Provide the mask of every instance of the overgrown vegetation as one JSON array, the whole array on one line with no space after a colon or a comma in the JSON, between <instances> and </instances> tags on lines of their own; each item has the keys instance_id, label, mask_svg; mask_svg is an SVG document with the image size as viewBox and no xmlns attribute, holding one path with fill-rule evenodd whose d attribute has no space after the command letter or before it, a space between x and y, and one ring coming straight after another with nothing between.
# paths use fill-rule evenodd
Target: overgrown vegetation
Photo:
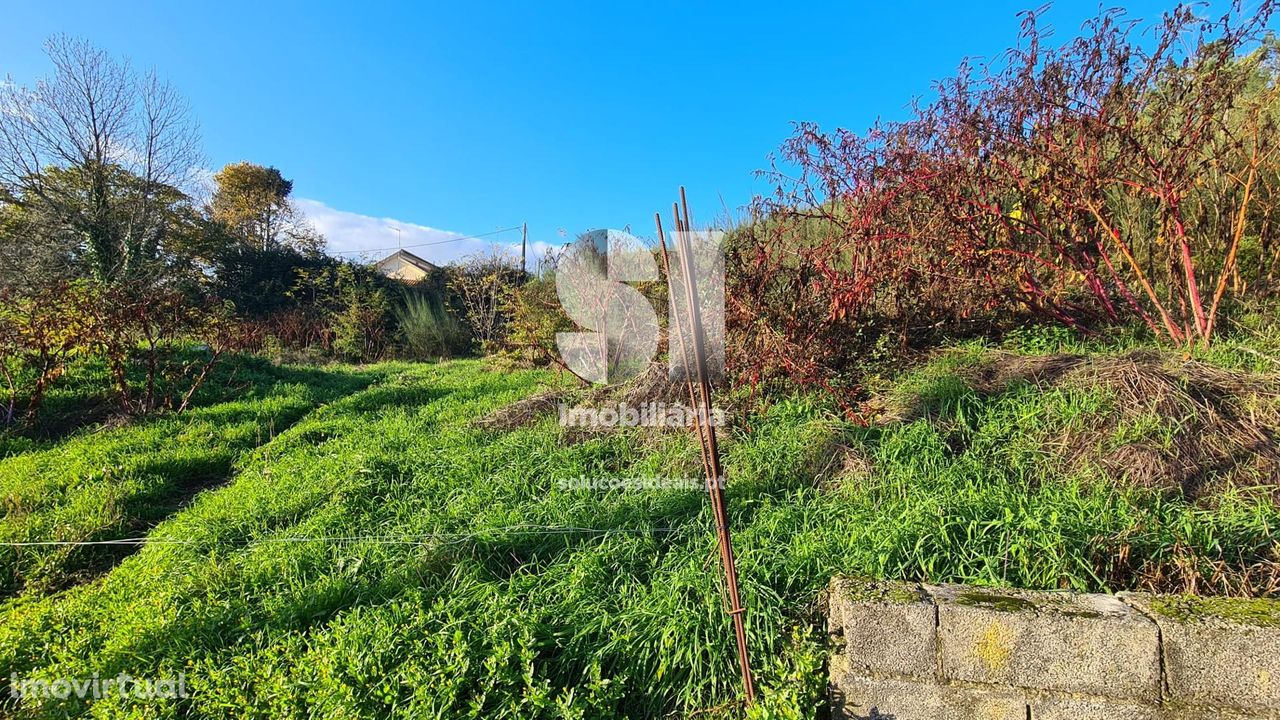
<instances>
[{"instance_id":1,"label":"overgrown vegetation","mask_svg":"<svg viewBox=\"0 0 1280 720\"><path fill-rule=\"evenodd\" d=\"M292 183L276 168L241 162L222 168L207 206L187 194L193 147L183 106L172 90L77 40L51 42L56 76L33 88L0 84L0 667L0 678L186 677L190 697L165 700L0 697L0 715L132 717L739 717L738 676L724 613L711 510L696 490L592 490L560 484L573 478L699 477L696 444L683 430L562 428L554 416L561 400L678 401L685 397L657 363L624 388L585 388L564 373L555 335L577 329L561 307L554 256L531 275L490 253L435 272L412 287L320 253L324 241L291 205ZM862 135L802 124L783 148L775 189L727 239L728 362L735 382L717 397L734 415L721 437L734 539L763 700L748 717L815 718L826 688L820 592L833 574L1093 591L1134 589L1183 594L1170 613L1207 612L1219 596L1274 597L1280 588L1280 345L1276 341L1279 44L1264 32L1276 3L1265 0L1256 11L1206 23L1180 7L1145 36L1119 13L1102 13L1078 39L1051 49L1037 13L1027 13L1017 47L996 63L963 69L905 122L881 124ZM668 298L660 281L632 285L665 316ZM105 103L107 125L83 111L81 87ZM492 359L445 361L478 350Z\"/></svg>"},{"instance_id":2,"label":"overgrown vegetation","mask_svg":"<svg viewBox=\"0 0 1280 720\"><path fill-rule=\"evenodd\" d=\"M1274 241L1279 156L1277 152L1277 44L1263 33L1275 5L1265 1L1251 14L1230 13L1217 21L1200 20L1191 6L1181 6L1152 27L1133 23L1119 11L1105 12L1085 27L1082 37L1052 48L1035 12L1026 13L1017 46L989 65L963 65L958 75L937 84L935 100L918 106L908 121L879 124L865 133L825 132L805 122L782 148L775 195L759 200L753 219L731 241L729 309L735 364L743 380L781 375L806 384L842 388L857 384L849 368L868 352L933 342L949 334L985 334L1013 324L1053 323L1085 333L1107 333L1118 324L1139 324L1161 343L1209 345L1225 316L1271 296L1280 255Z\"/></svg>"},{"instance_id":3,"label":"overgrown vegetation","mask_svg":"<svg viewBox=\"0 0 1280 720\"><path fill-rule=\"evenodd\" d=\"M467 346L467 334L463 324L444 307L430 297L419 294L410 294L405 296L402 307L397 310L398 323L409 357L420 360L449 358L465 350Z\"/></svg>"},{"instance_id":4,"label":"overgrown vegetation","mask_svg":"<svg viewBox=\"0 0 1280 720\"><path fill-rule=\"evenodd\" d=\"M175 89L80 39L57 36L46 44L54 73L31 85L0 83L0 352L0 431L18 425L26 432L36 425L42 400L75 363L102 361L110 368L105 378L122 412L139 415L161 410L181 412L226 350L251 350L280 360L374 362L398 355L452 355L497 346L503 317L496 309L517 277L501 256L439 272L410 288L358 263L337 260L324 254L325 240L291 201L293 183L279 169L247 162L230 163L215 174L208 203L199 202L198 139L187 106ZM404 297L429 297L435 315L400 301ZM430 348L424 346L425 333L434 334Z\"/></svg>"},{"instance_id":5,"label":"overgrown vegetation","mask_svg":"<svg viewBox=\"0 0 1280 720\"><path fill-rule=\"evenodd\" d=\"M315 408L372 383L380 373L338 369L325 372L296 367L276 367L263 362L235 358L218 371L215 387L195 398L195 407L182 417L168 416L95 433L75 433L65 440L15 454L16 447L0 447L0 493L6 514L0 524L0 543L55 543L49 545L0 547L0 597L22 590L54 589L101 571L136 548L129 546L75 546L56 543L97 542L142 536L154 525L189 502L198 492L230 481L236 462L252 449L267 443ZM81 418L92 397L79 396ZM81 387L93 387L92 378L77 378Z\"/></svg>"},{"instance_id":6,"label":"overgrown vegetation","mask_svg":"<svg viewBox=\"0 0 1280 720\"><path fill-rule=\"evenodd\" d=\"M0 410L0 428L22 421L28 427L34 425L46 394L76 364L91 358L100 360L106 368L105 384L122 413L144 414L162 409L180 412L186 409L225 352L243 348L247 342L241 329L216 308L204 309L178 293L157 291L125 291L88 282L60 284L28 293L0 291L0 375L4 380L3 406ZM202 341L196 352L188 351L192 343Z\"/></svg>"},{"instance_id":7,"label":"overgrown vegetation","mask_svg":"<svg viewBox=\"0 0 1280 720\"><path fill-rule=\"evenodd\" d=\"M106 430L10 457L0 467L5 494L32 508L27 519L11 514L5 525L39 536L37 525L77 520L83 536L128 524L79 503L59 504L52 490L100 465L116 468L99 481L127 488L172 487L151 475L163 464L231 466L227 481L159 519L144 547L123 559L45 552L25 591L0 605L0 671L35 677L186 674L191 698L140 705L113 698L92 703L94 714L411 717L658 717L704 710L712 717L734 716L737 674L721 605L711 514L700 491L569 490L557 482L577 477L698 476L697 449L688 434L634 431L578 436L557 424L553 404L502 430L470 422L536 391L552 379L543 372L494 373L474 360L435 366L378 366L366 372L362 391L340 367L313 372L303 385L351 393L260 439L257 428L281 409L311 404L288 385L250 400L208 405L178 423ZM1041 588L1186 590L1201 593L1270 594L1280 576L1275 540L1280 514L1268 491L1208 483L1200 496L1126 481L1105 463L1064 462L1069 450L1048 440L1111 420L1112 389L1086 382L985 384L983 370L1011 356L970 344L881 387L882 395L916 411L866 427L842 420L835 406L814 396L779 398L735 424L723 437L734 535L765 702L752 716L813 717L825 688L818 594L833 573ZM87 709L72 698L9 707L18 717L44 717ZM1141 432L1178 435L1179 419L1166 417Z\"/></svg>"}]
</instances>

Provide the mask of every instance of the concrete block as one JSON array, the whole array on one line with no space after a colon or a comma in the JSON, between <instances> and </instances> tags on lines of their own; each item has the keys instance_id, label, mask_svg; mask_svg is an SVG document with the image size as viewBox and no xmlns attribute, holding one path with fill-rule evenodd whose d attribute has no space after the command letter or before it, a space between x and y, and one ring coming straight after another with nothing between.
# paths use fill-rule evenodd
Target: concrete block
<instances>
[{"instance_id":1,"label":"concrete block","mask_svg":"<svg viewBox=\"0 0 1280 720\"><path fill-rule=\"evenodd\" d=\"M1280 600L1156 596L1124 594L1122 598L1155 621L1162 633L1167 694L1171 704L1234 709L1280 716Z\"/></svg>"},{"instance_id":2,"label":"concrete block","mask_svg":"<svg viewBox=\"0 0 1280 720\"><path fill-rule=\"evenodd\" d=\"M1155 624L1113 596L997 590L950 585L923 587L938 607L938 642L942 676L947 679L1136 700L1141 704L1156 704L1160 696L1159 637Z\"/></svg>"},{"instance_id":3,"label":"concrete block","mask_svg":"<svg viewBox=\"0 0 1280 720\"><path fill-rule=\"evenodd\" d=\"M1042 696L1029 699L1031 720L1162 720L1159 709L1155 706L1101 698L1095 698Z\"/></svg>"},{"instance_id":4,"label":"concrete block","mask_svg":"<svg viewBox=\"0 0 1280 720\"><path fill-rule=\"evenodd\" d=\"M831 688L832 720L1027 720L1027 702L1021 694L1013 690L959 687L938 684L930 679L922 682L900 679L869 678L852 674L838 679Z\"/></svg>"},{"instance_id":5,"label":"concrete block","mask_svg":"<svg viewBox=\"0 0 1280 720\"><path fill-rule=\"evenodd\" d=\"M1217 708L1212 708L1189 706L1171 706L1164 708L1156 720L1277 720L1280 716L1280 712L1241 714L1237 711L1225 710Z\"/></svg>"},{"instance_id":6,"label":"concrete block","mask_svg":"<svg viewBox=\"0 0 1280 720\"><path fill-rule=\"evenodd\" d=\"M935 608L917 585L867 581L837 577L831 583L828 596L829 612L828 627L831 634L843 637L843 655L851 670L911 676L918 678L934 678L936 673Z\"/></svg>"}]
</instances>

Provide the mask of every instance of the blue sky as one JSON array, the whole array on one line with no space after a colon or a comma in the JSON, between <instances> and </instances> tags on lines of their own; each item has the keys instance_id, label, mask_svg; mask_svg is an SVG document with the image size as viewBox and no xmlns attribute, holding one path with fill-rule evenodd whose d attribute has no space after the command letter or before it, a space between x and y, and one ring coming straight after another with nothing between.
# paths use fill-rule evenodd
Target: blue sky
<instances>
[{"instance_id":1,"label":"blue sky","mask_svg":"<svg viewBox=\"0 0 1280 720\"><path fill-rule=\"evenodd\" d=\"M862 130L878 117L901 118L913 97L928 94L932 81L948 76L963 57L998 54L1015 40L1019 10L1041 2L737 3L718 6L684 3L526 3L508 7L463 1L437 4L221 2L193 4L180 12L174 4L59 1L13 3L0 9L0 72L23 84L49 71L40 43L55 31L83 36L142 67L154 67L185 93L200 124L208 167L244 160L277 166L295 182L295 195L336 249L395 247L398 226L405 245L528 223L532 242L553 244L590 227L626 227L650 235L653 211L668 209L680 183L687 185L696 220L739 208L767 187L753 176L799 120ZM1063 40L1099 9L1097 2L1057 2L1047 17ZM442 260L485 246L489 239L422 248L425 257ZM1152 18L1173 3L1133 0L1125 4L1133 16ZM497 242L518 242L518 231L492 236Z\"/></svg>"}]
</instances>

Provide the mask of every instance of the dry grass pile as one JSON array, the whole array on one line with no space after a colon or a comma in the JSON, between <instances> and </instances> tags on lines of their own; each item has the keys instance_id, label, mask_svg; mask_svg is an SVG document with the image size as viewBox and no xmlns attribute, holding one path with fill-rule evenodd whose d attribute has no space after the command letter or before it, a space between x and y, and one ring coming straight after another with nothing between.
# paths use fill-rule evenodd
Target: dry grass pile
<instances>
[{"instance_id":1,"label":"dry grass pile","mask_svg":"<svg viewBox=\"0 0 1280 720\"><path fill-rule=\"evenodd\" d=\"M474 422L476 426L488 429L507 431L530 426L547 416L556 413L561 403L573 407L603 409L608 408L616 409L621 405L634 408L655 408L661 410L688 404L688 392L683 382L670 380L666 363L652 362L634 377L617 384L573 390L558 390L542 392L498 409L492 413ZM568 427L566 435L573 442L617 431L617 426ZM661 431L672 429L668 427L645 427L646 430Z\"/></svg>"},{"instance_id":2,"label":"dry grass pile","mask_svg":"<svg viewBox=\"0 0 1280 720\"><path fill-rule=\"evenodd\" d=\"M1104 411L1090 414L1087 421L1067 424L1059 441L1074 465L1094 464L1119 481L1180 492L1191 498L1211 497L1231 485L1237 488L1267 488L1280 500L1280 443L1280 380L1279 376L1238 373L1169 354L1146 351L1114 357L1089 357L1073 355L1022 356L1000 353L967 377L974 390L987 396L1001 392L1020 382L1039 387L1096 390L1109 401Z\"/></svg>"},{"instance_id":3,"label":"dry grass pile","mask_svg":"<svg viewBox=\"0 0 1280 720\"><path fill-rule=\"evenodd\" d=\"M552 390L539 393L499 408L491 413L474 421L474 425L478 427L505 432L532 425L545 416L556 412L559 404L566 398L566 392L558 390Z\"/></svg>"}]
</instances>

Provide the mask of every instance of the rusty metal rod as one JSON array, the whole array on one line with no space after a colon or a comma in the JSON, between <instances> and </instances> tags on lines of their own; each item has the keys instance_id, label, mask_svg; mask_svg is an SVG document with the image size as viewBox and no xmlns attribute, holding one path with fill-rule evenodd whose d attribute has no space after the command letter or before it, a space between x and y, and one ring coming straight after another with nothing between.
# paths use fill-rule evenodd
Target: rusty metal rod
<instances>
[{"instance_id":1,"label":"rusty metal rod","mask_svg":"<svg viewBox=\"0 0 1280 720\"><path fill-rule=\"evenodd\" d=\"M682 358L687 385L691 398L691 409L695 410L699 428L703 429L699 434L700 451L707 480L707 488L711 501L714 515L717 520L717 531L726 524L719 521L722 515L723 495L716 492L716 488L722 485L724 479L721 474L713 470L710 459L713 453L711 444L705 435L705 429L710 423L710 417L703 417L702 405L697 396L699 386L696 380L695 372L697 365L696 360L687 356ZM678 233L689 232L687 207L682 220L680 204L673 201L672 208L674 223ZM727 578L729 565L733 558L725 552L729 545L718 541L717 546L720 556L720 565ZM686 333L692 338L692 324L687 332L681 325L679 338L683 350ZM683 268L687 265L691 268L690 261L681 251L684 258L682 262L681 281L685 278ZM733 610L726 605L726 612L732 614ZM714 455L718 459L718 445ZM725 588L725 595L729 594Z\"/></svg>"},{"instance_id":2,"label":"rusty metal rod","mask_svg":"<svg viewBox=\"0 0 1280 720\"><path fill-rule=\"evenodd\" d=\"M690 410L694 410L698 405L693 384L690 379L689 369L692 365L684 339L684 332L678 332L677 337L680 348L681 363L685 371L685 377L688 393ZM664 269L669 284L672 277L671 270L660 213L655 213L655 221ZM700 456L704 470L704 476L711 478L710 467L707 462L706 444L700 419L696 413L693 419L694 429L697 434L700 447ZM668 353L673 352L670 342L671 331L669 322L668 333ZM670 320L678 322L676 318Z\"/></svg>"},{"instance_id":3,"label":"rusty metal rod","mask_svg":"<svg viewBox=\"0 0 1280 720\"><path fill-rule=\"evenodd\" d=\"M677 318L678 338L682 353L682 362L686 384L690 398L690 408L695 410L695 427L698 431L701 458L716 525L718 550L721 570L726 575L726 587L721 589L726 596L732 595L727 588L727 580L731 575L730 568L733 561L732 555L726 552L730 545L721 534L727 526L722 489L723 476L712 469L711 459L713 447L705 434L710 425L710 417L702 412L702 405L697 396L695 375L696 361L689 357L685 341L686 335L692 337L692 326L687 331ZM688 227L682 218L680 204L673 201L672 208L674 226L678 234L688 232ZM728 598L723 598L725 613L734 618L742 614L742 607L730 607ZM682 250L681 281L687 279L682 269L690 264L690 259ZM735 642L739 650L739 663L742 668L742 645L738 643L735 631ZM672 277L669 271L670 264L667 260L668 277ZM718 460L718 448L714 454ZM736 566L732 576L736 578Z\"/></svg>"},{"instance_id":4,"label":"rusty metal rod","mask_svg":"<svg viewBox=\"0 0 1280 720\"><path fill-rule=\"evenodd\" d=\"M675 239L679 250L688 310L689 332L700 403L698 409L700 437L706 468L709 472L708 485L727 588L744 692L748 706L754 703L755 691L750 665L745 626L745 608L741 603L735 558L732 545L724 486L724 476L712 414L712 391L699 305L699 299L694 271L695 257L687 235L691 230L685 188L680 186L680 195L684 218L674 206L678 233ZM687 364L684 371L692 395L693 377Z\"/></svg>"}]
</instances>

